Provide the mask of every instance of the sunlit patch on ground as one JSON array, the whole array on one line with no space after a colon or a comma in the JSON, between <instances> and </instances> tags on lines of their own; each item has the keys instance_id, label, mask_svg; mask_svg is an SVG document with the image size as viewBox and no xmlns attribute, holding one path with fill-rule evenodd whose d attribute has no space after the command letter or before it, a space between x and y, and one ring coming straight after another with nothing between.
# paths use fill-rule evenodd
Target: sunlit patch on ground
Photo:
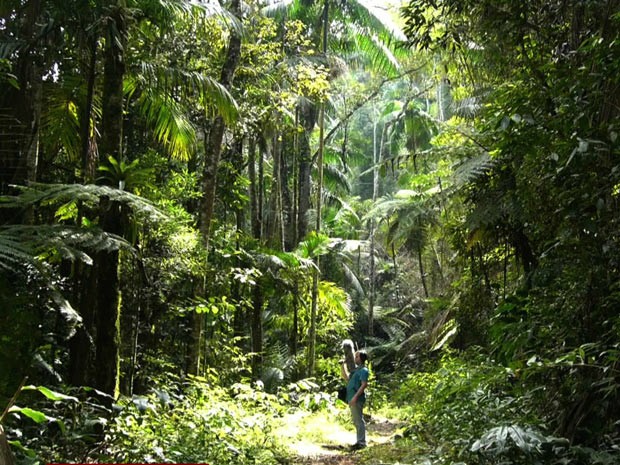
<instances>
[{"instance_id":1,"label":"sunlit patch on ground","mask_svg":"<svg viewBox=\"0 0 620 465\"><path fill-rule=\"evenodd\" d=\"M340 409L330 413L324 411L316 413L297 412L284 418L282 426L276 433L282 442L287 443L291 454L298 458L297 464L325 464L352 465L356 463L355 456L349 450L349 446L355 442L355 432L349 423L348 410ZM372 417L367 423L367 436L369 447L389 442L398 425L390 420L376 417Z\"/></svg>"}]
</instances>

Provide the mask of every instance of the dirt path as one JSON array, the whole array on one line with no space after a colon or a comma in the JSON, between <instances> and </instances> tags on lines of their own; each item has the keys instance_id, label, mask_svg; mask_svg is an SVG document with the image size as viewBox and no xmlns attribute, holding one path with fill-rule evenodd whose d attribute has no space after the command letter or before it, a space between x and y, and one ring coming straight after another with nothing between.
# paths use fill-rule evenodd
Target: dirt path
<instances>
[{"instance_id":1,"label":"dirt path","mask_svg":"<svg viewBox=\"0 0 620 465\"><path fill-rule=\"evenodd\" d=\"M292 465L355 465L360 463L360 452L349 451L349 446L354 442L355 434L352 429L336 423L331 424L326 436L322 435L318 437L309 437L291 442L291 448L293 456ZM376 445L388 443L399 426L399 424L384 418L373 417L367 421L367 431L368 447L371 448ZM326 429L325 423L316 426L324 433ZM308 417L304 421L308 421Z\"/></svg>"}]
</instances>

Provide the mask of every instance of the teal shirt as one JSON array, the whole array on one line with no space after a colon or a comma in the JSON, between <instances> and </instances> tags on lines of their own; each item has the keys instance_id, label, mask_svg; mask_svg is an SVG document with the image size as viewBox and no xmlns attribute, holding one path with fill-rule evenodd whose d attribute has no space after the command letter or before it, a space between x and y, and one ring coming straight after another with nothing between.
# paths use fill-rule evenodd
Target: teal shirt
<instances>
[{"instance_id":1,"label":"teal shirt","mask_svg":"<svg viewBox=\"0 0 620 465\"><path fill-rule=\"evenodd\" d=\"M367 366L359 366L350 374L349 379L347 386L347 396L346 398L348 404L351 400L359 389L364 381L368 383L369 376L369 372ZM358 399L359 402L365 402L365 391Z\"/></svg>"}]
</instances>

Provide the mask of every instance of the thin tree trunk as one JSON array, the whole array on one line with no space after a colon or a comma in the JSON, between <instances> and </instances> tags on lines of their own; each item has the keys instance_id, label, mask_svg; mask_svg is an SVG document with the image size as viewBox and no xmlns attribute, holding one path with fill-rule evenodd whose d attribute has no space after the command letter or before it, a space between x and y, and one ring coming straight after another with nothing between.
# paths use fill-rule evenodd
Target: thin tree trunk
<instances>
[{"instance_id":1,"label":"thin tree trunk","mask_svg":"<svg viewBox=\"0 0 620 465\"><path fill-rule=\"evenodd\" d=\"M82 318L82 326L77 328L76 333L69 342L69 384L80 385L88 384L91 380L90 367L93 360L92 353L94 353L94 332L96 305L96 290L97 282L93 267L77 262L74 266L75 296L76 306L80 311ZM97 40L92 38L90 44L90 56L85 73L88 77L87 82L87 93L80 119L80 126L82 173L82 179L84 183L94 183L97 160L94 141L91 135L91 120L96 72ZM79 213L77 224L81 224L83 206L79 204L78 209Z\"/></svg>"},{"instance_id":2,"label":"thin tree trunk","mask_svg":"<svg viewBox=\"0 0 620 465\"><path fill-rule=\"evenodd\" d=\"M92 38L90 44L90 54L88 66L86 73L88 77L87 82L87 92L86 99L80 120L81 154L83 177L84 183L90 183L94 182L96 166L96 154L92 144L91 131L91 119L93 104L96 73L97 49L97 40Z\"/></svg>"},{"instance_id":3,"label":"thin tree trunk","mask_svg":"<svg viewBox=\"0 0 620 465\"><path fill-rule=\"evenodd\" d=\"M217 176L226 124L222 116L218 115L213 121L205 141L205 161L203 175L201 211L199 227L205 248L208 250L210 238L210 232L216 196ZM189 341L187 371L192 374L198 374L200 370L203 315L194 313L191 319L191 336ZM231 31L226 57L221 71L220 82L227 90L231 87L241 52L241 39L235 32ZM240 0L232 0L230 8L231 13L239 16L240 8ZM205 293L204 281L201 293Z\"/></svg>"},{"instance_id":4,"label":"thin tree trunk","mask_svg":"<svg viewBox=\"0 0 620 465\"><path fill-rule=\"evenodd\" d=\"M281 170L280 166L281 160L281 152L280 147L276 140L278 138L274 136L272 140L271 150L273 163L272 178L271 195L269 202L266 234L266 238L270 246L277 250L284 250L283 235L282 206L281 198L282 180L280 177Z\"/></svg>"},{"instance_id":5,"label":"thin tree trunk","mask_svg":"<svg viewBox=\"0 0 620 465\"><path fill-rule=\"evenodd\" d=\"M299 301L298 297L299 293L299 286L297 282L295 282L293 297L293 326L291 331L290 340L290 354L294 356L297 354L298 346L299 322Z\"/></svg>"},{"instance_id":6,"label":"thin tree trunk","mask_svg":"<svg viewBox=\"0 0 620 465\"><path fill-rule=\"evenodd\" d=\"M295 129L293 137L293 159L291 164L293 173L292 180L291 180L293 192L292 197L292 202L293 204L291 214L291 219L292 235L291 239L293 244L298 244L300 240L298 233L298 213L299 207L298 203L299 199L299 152L300 148L299 141L299 132ZM295 128L297 128L299 123L299 108L296 108L295 115Z\"/></svg>"},{"instance_id":7,"label":"thin tree trunk","mask_svg":"<svg viewBox=\"0 0 620 465\"><path fill-rule=\"evenodd\" d=\"M264 174L264 158L263 153L259 145L258 160L258 179L257 186L258 190L257 209L257 216L259 220L258 226L259 226L258 234L258 238L262 239L264 235L263 219L264 215L264 193L265 189Z\"/></svg>"},{"instance_id":8,"label":"thin tree trunk","mask_svg":"<svg viewBox=\"0 0 620 465\"><path fill-rule=\"evenodd\" d=\"M252 236L260 241L261 237L261 222L259 204L259 191L261 187L258 183L256 172L256 151L257 147L254 138L250 142L248 149L248 175L250 183L249 188L250 210L251 225L252 231Z\"/></svg>"},{"instance_id":9,"label":"thin tree trunk","mask_svg":"<svg viewBox=\"0 0 620 465\"><path fill-rule=\"evenodd\" d=\"M427 299L429 296L428 288L427 286L425 269L423 263L422 248L420 244L418 244L417 249L416 247L418 262L418 264L420 272L421 280L425 296Z\"/></svg>"},{"instance_id":10,"label":"thin tree trunk","mask_svg":"<svg viewBox=\"0 0 620 465\"><path fill-rule=\"evenodd\" d=\"M294 137L282 135L282 141L280 159L280 171L279 178L281 182L281 200L282 210L284 250L289 251L293 250L296 246L295 237L295 231L296 229L294 209L291 190L291 186L296 185L291 180L291 171L294 166L295 156L295 144ZM293 159L293 163L290 163L285 154L292 154Z\"/></svg>"},{"instance_id":11,"label":"thin tree trunk","mask_svg":"<svg viewBox=\"0 0 620 465\"><path fill-rule=\"evenodd\" d=\"M370 259L369 288L368 317L368 333L370 337L374 334L374 316L375 294L376 267L375 258L375 219L370 219L370 254L369 261Z\"/></svg>"},{"instance_id":12,"label":"thin tree trunk","mask_svg":"<svg viewBox=\"0 0 620 465\"><path fill-rule=\"evenodd\" d=\"M221 153L223 138L226 127L223 117L218 115L213 122L205 142L205 166L203 174L203 201L201 207L201 222L200 226L203 239L205 246L209 246L210 228L212 220L216 196L217 174ZM220 78L220 82L224 87L229 89L232 84L234 75L239 61L241 50L241 38L233 31L231 31L226 59L223 65ZM231 13L238 15L240 10L240 0L232 0L230 9Z\"/></svg>"},{"instance_id":13,"label":"thin tree trunk","mask_svg":"<svg viewBox=\"0 0 620 465\"><path fill-rule=\"evenodd\" d=\"M319 269L320 261L318 257L315 260L316 268L313 268L312 277L313 278L312 285L311 313L310 318L309 336L307 356L307 376L310 377L314 376L316 352L316 326L318 303L318 297Z\"/></svg>"},{"instance_id":14,"label":"thin tree trunk","mask_svg":"<svg viewBox=\"0 0 620 465\"><path fill-rule=\"evenodd\" d=\"M312 300L310 324L309 336L308 365L308 375L313 376L314 372L316 353L316 330L318 314L318 288L320 277L320 257L315 257L315 269L313 275ZM317 235L321 230L321 218L323 175L323 155L324 147L323 143L324 129L324 107L322 103L319 118L319 146L318 169L318 180L316 208L316 229Z\"/></svg>"},{"instance_id":15,"label":"thin tree trunk","mask_svg":"<svg viewBox=\"0 0 620 465\"><path fill-rule=\"evenodd\" d=\"M279 250L286 250L286 218L285 205L286 175L286 171L284 167L283 150L283 146L282 142L278 142L277 137L274 141L274 153L277 153L277 167L278 173L277 175L276 200L277 235Z\"/></svg>"},{"instance_id":16,"label":"thin tree trunk","mask_svg":"<svg viewBox=\"0 0 620 465\"><path fill-rule=\"evenodd\" d=\"M308 349L308 376L314 375L316 353L316 330L318 314L318 292L320 276L320 257L317 256L314 261L316 266L313 275L312 299ZM321 101L319 112L319 147L317 164L318 172L317 201L316 199L316 231L318 235L321 231L321 217L322 201L323 179L324 136L324 117L325 105ZM324 3L322 23L323 30L322 47L323 55L327 56L327 46L329 15L329 1L325 0Z\"/></svg>"},{"instance_id":17,"label":"thin tree trunk","mask_svg":"<svg viewBox=\"0 0 620 465\"><path fill-rule=\"evenodd\" d=\"M376 272L375 267L375 220L371 218L369 235L370 237L370 272L369 291L368 326L368 332L371 337L374 332L374 314L375 292L375 276ZM381 140L377 142L377 128L378 124L375 120L373 127L373 193L372 195L373 203L377 202L379 186L379 165L385 131L382 131Z\"/></svg>"},{"instance_id":18,"label":"thin tree trunk","mask_svg":"<svg viewBox=\"0 0 620 465\"><path fill-rule=\"evenodd\" d=\"M251 365L252 367L252 374L255 378L259 377L262 370L263 358L263 340L262 311L264 299L261 285L258 283L254 286L253 295L252 326L251 336L253 357Z\"/></svg>"}]
</instances>

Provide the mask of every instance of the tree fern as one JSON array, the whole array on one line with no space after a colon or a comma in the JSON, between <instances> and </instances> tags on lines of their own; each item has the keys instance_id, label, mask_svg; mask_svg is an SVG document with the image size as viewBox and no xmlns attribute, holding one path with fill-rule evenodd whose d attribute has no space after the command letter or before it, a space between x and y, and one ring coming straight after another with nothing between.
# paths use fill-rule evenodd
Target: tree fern
<instances>
[{"instance_id":1,"label":"tree fern","mask_svg":"<svg viewBox=\"0 0 620 465\"><path fill-rule=\"evenodd\" d=\"M91 254L103 251L111 251L130 247L129 243L122 238L105 232L97 228L81 228L62 225L12 225L0 227L0 237L2 262L11 263L29 263L38 266L42 260L56 262L63 260L78 261L88 264L92 264Z\"/></svg>"},{"instance_id":2,"label":"tree fern","mask_svg":"<svg viewBox=\"0 0 620 465\"><path fill-rule=\"evenodd\" d=\"M165 220L166 216L149 201L144 198L125 191L106 186L90 184L85 185L77 184L50 184L34 183L28 186L22 186L16 187L22 192L17 196L6 196L0 197L0 207L11 208L24 208L41 205L60 205L72 202L81 202L90 207L97 207L100 197L106 197L130 208L135 218L156 222Z\"/></svg>"},{"instance_id":3,"label":"tree fern","mask_svg":"<svg viewBox=\"0 0 620 465\"><path fill-rule=\"evenodd\" d=\"M33 253L34 255L32 244L28 244L21 240L20 232L8 227L0 227L0 268L8 272L25 272L24 264L34 264Z\"/></svg>"}]
</instances>

